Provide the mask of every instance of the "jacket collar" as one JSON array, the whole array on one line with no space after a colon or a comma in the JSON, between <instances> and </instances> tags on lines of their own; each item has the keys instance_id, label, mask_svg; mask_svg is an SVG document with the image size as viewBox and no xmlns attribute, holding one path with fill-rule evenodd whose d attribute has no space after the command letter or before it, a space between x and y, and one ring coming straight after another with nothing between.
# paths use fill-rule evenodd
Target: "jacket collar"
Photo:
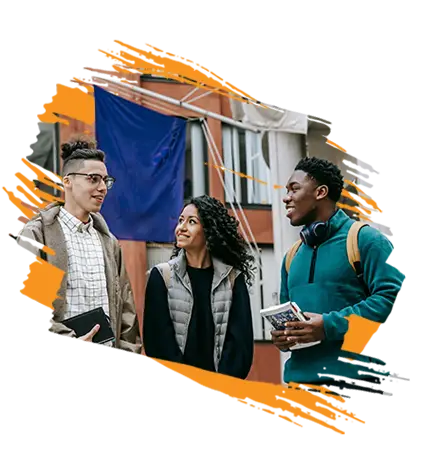
<instances>
[{"instance_id":1,"label":"jacket collar","mask_svg":"<svg viewBox=\"0 0 422 475\"><path fill-rule=\"evenodd\" d=\"M233 267L224 263L219 259L212 257L212 261L214 272L213 287L217 285L229 274ZM181 250L178 255L169 262L173 267L176 274L184 281L187 271L187 261L185 251Z\"/></svg>"},{"instance_id":2,"label":"jacket collar","mask_svg":"<svg viewBox=\"0 0 422 475\"><path fill-rule=\"evenodd\" d=\"M329 226L327 239L328 238L330 238L338 232L350 219L343 210L339 209L336 210L336 211L331 217L328 221L328 226Z\"/></svg>"},{"instance_id":3,"label":"jacket collar","mask_svg":"<svg viewBox=\"0 0 422 475\"><path fill-rule=\"evenodd\" d=\"M40 211L37 217L40 216L43 222L46 226L52 225L56 220L59 214L62 204L55 202L48 205ZM98 213L91 213L90 216L92 219L92 224L95 229L106 236L111 237L111 234L107 225L103 217Z\"/></svg>"}]
</instances>

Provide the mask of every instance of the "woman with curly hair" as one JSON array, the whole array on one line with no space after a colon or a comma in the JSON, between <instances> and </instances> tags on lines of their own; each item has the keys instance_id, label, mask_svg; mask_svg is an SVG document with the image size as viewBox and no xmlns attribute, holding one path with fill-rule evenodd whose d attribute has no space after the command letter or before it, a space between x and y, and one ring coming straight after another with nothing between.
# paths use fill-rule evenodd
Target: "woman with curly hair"
<instances>
[{"instance_id":1,"label":"woman with curly hair","mask_svg":"<svg viewBox=\"0 0 422 475\"><path fill-rule=\"evenodd\" d=\"M194 366L202 369L221 373L244 379L248 374L253 360L253 333L250 301L247 285L251 283L253 275L253 258L247 250L247 244L238 231L238 222L230 216L224 205L214 198L206 195L192 199L182 210L175 232L176 241L171 261L152 268L146 290L143 330L145 352L148 356Z\"/></svg>"}]
</instances>

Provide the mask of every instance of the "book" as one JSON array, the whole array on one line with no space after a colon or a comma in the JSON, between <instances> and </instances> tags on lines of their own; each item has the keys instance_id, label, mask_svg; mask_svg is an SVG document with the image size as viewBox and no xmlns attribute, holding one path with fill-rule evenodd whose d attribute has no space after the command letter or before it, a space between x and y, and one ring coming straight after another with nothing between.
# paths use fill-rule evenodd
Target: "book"
<instances>
[{"instance_id":1,"label":"book","mask_svg":"<svg viewBox=\"0 0 422 475\"><path fill-rule=\"evenodd\" d=\"M75 331L77 337L83 336L90 332L96 324L100 324L100 329L94 336L92 340L94 343L105 344L114 341L115 337L114 333L112 329L110 319L105 313L102 307L97 308L62 321L61 323L67 327Z\"/></svg>"},{"instance_id":2,"label":"book","mask_svg":"<svg viewBox=\"0 0 422 475\"><path fill-rule=\"evenodd\" d=\"M270 323L274 330L283 331L286 329L285 322L303 322L307 320L303 313L295 302L289 302L282 304L273 306L260 310L261 317L265 318ZM295 350L305 348L319 344L320 340L316 342L297 344L291 347L289 350Z\"/></svg>"}]
</instances>

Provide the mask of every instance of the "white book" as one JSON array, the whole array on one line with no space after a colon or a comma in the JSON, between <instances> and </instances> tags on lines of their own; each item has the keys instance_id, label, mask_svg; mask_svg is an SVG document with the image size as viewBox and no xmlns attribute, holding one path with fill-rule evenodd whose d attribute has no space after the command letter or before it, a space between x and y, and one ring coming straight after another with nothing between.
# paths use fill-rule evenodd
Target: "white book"
<instances>
[{"instance_id":1,"label":"white book","mask_svg":"<svg viewBox=\"0 0 422 475\"><path fill-rule=\"evenodd\" d=\"M308 321L297 304L293 302L288 302L286 303L269 307L260 311L261 317L266 318L273 328L276 330L282 331L286 329L285 324L286 322L303 321ZM320 340L316 342L297 344L291 347L289 350L295 350L305 348L319 344Z\"/></svg>"}]
</instances>

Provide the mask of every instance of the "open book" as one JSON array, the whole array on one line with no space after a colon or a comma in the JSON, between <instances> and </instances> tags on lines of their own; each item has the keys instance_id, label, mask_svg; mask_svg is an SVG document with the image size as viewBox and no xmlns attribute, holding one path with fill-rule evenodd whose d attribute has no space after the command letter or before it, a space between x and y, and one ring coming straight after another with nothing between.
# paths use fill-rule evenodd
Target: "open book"
<instances>
[{"instance_id":1,"label":"open book","mask_svg":"<svg viewBox=\"0 0 422 475\"><path fill-rule=\"evenodd\" d=\"M286 329L285 324L286 322L303 321L308 321L296 303L292 302L288 302L286 303L269 307L260 311L261 317L266 318L275 330L279 330L282 331ZM309 347L320 343L320 341L316 342L297 344L291 347L290 350L295 350Z\"/></svg>"}]
</instances>

